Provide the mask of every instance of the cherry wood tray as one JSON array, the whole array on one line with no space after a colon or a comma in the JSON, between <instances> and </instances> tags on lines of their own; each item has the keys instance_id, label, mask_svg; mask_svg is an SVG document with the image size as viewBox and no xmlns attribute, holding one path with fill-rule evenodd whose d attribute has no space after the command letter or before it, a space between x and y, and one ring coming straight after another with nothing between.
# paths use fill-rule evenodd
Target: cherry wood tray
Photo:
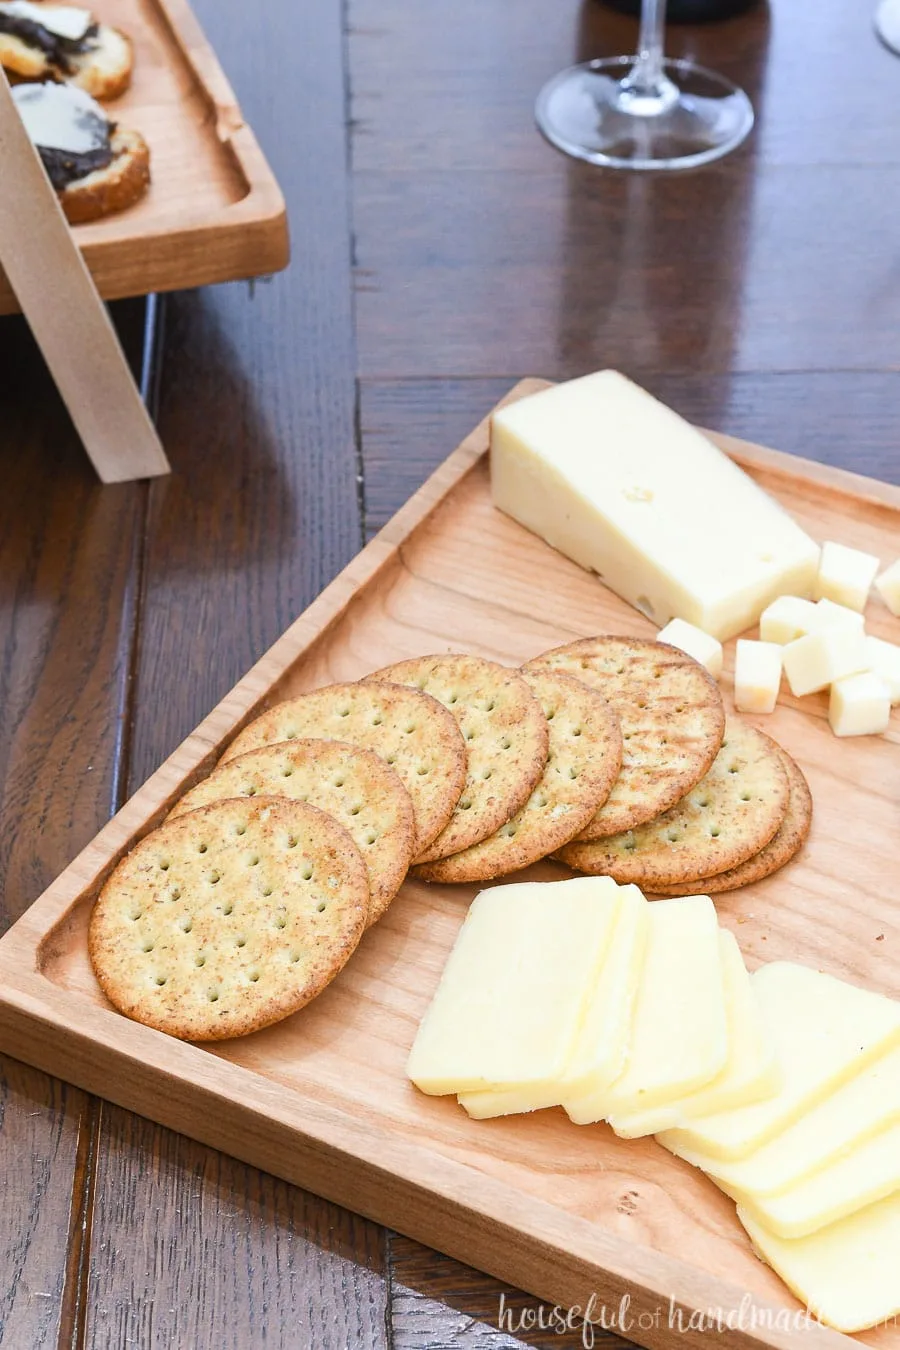
<instances>
[{"instance_id":1,"label":"cherry wood tray","mask_svg":"<svg viewBox=\"0 0 900 1350\"><path fill-rule=\"evenodd\" d=\"M97 0L96 12L104 21L125 31L135 44L132 87L120 98L105 105L113 120L142 132L151 149L151 187L144 199L132 208L73 229L101 295L107 299L196 286L272 273L287 266L289 251L285 205L278 184L240 110L230 86L187 0ZM0 270L0 314L15 312L20 308L5 276Z\"/></svg>"},{"instance_id":2,"label":"cherry wood tray","mask_svg":"<svg viewBox=\"0 0 900 1350\"><path fill-rule=\"evenodd\" d=\"M722 1347L844 1345L849 1339L815 1325L803 1330L782 1325L798 1306L772 1272L754 1257L729 1201L702 1175L649 1140L621 1142L604 1126L575 1127L560 1110L489 1122L471 1122L452 1100L420 1096L404 1077L405 1058L474 889L408 884L329 989L305 1010L275 1028L212 1049L181 1043L124 1019L104 1001L86 956L86 924L97 889L123 852L159 822L175 799L211 768L230 737L266 704L329 681L352 679L400 657L442 650L470 650L513 664L559 642L602 631L650 634L650 625L599 582L491 507L485 421L237 685L0 941L0 1049L528 1289L543 1300L616 1316L624 1296L630 1300L623 1328L629 1337L653 1348L709 1338L692 1328L691 1314L721 1315L726 1329L712 1333ZM839 742L827 726L824 695L799 702L785 694L773 716L759 719L804 766L817 804L812 835L800 858L781 874L717 901L722 922L734 931L750 965L780 957L798 959L897 997L900 908L896 903L896 821L900 792L899 717L887 736ZM900 539L900 489L719 436L714 438L815 534L895 557ZM873 600L869 628L900 640L900 621ZM899 1350L900 1328L892 1325L857 1338L880 1350ZM532 875L562 875L562 869L543 863ZM510 398L543 386L527 380Z\"/></svg>"}]
</instances>

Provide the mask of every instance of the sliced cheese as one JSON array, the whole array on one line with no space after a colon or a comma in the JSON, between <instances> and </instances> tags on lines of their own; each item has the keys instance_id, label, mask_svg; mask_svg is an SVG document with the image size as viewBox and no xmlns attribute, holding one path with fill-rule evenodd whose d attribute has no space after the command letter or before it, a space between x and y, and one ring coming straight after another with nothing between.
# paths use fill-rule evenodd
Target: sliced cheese
<instances>
[{"instance_id":1,"label":"sliced cheese","mask_svg":"<svg viewBox=\"0 0 900 1350\"><path fill-rule=\"evenodd\" d=\"M740 1206L737 1213L759 1256L770 1265L811 1313L836 1330L850 1333L873 1327L900 1313L900 1194L896 1194L806 1238L786 1239L773 1235Z\"/></svg>"},{"instance_id":2,"label":"sliced cheese","mask_svg":"<svg viewBox=\"0 0 900 1350\"><path fill-rule=\"evenodd\" d=\"M588 995L585 1011L568 1063L558 1079L546 1085L527 1085L508 1089L459 1094L460 1103L472 1117L482 1119L561 1105L570 1093L602 1090L619 1075L625 1064L650 922L650 906L636 885L619 887L619 907L609 947L598 977Z\"/></svg>"},{"instance_id":3,"label":"sliced cheese","mask_svg":"<svg viewBox=\"0 0 900 1350\"><path fill-rule=\"evenodd\" d=\"M786 1238L804 1237L844 1218L900 1189L900 1125L895 1125L852 1148L848 1154L837 1159L791 1188L773 1196L761 1197L743 1194L733 1197L773 1234Z\"/></svg>"},{"instance_id":4,"label":"sliced cheese","mask_svg":"<svg viewBox=\"0 0 900 1350\"><path fill-rule=\"evenodd\" d=\"M704 1088L667 1105L626 1115L612 1115L609 1122L617 1134L631 1139L685 1124L691 1118L740 1106L769 1097L779 1090L782 1082L780 1066L737 942L731 933L723 930L719 937L725 992L728 1044L728 1055L723 1071Z\"/></svg>"},{"instance_id":5,"label":"sliced cheese","mask_svg":"<svg viewBox=\"0 0 900 1350\"><path fill-rule=\"evenodd\" d=\"M588 1095L567 1097L563 1104L572 1121L579 1124L661 1106L707 1084L724 1066L728 1049L723 975L715 910L709 897L696 896L655 902L650 907L647 950L638 992L631 1042L624 1072L605 1089Z\"/></svg>"},{"instance_id":6,"label":"sliced cheese","mask_svg":"<svg viewBox=\"0 0 900 1350\"><path fill-rule=\"evenodd\" d=\"M820 549L783 509L717 447L683 419L616 372L607 370L556 386L503 408L492 417L491 472L494 504L581 565L597 572L608 586L661 627L678 616L722 641L752 625L771 600L784 593L810 594L816 575Z\"/></svg>"},{"instance_id":7,"label":"sliced cheese","mask_svg":"<svg viewBox=\"0 0 900 1350\"><path fill-rule=\"evenodd\" d=\"M872 1136L900 1123L900 1050L899 1046L878 1058L768 1142L741 1159L729 1161L687 1149L679 1150L680 1156L711 1175L720 1187L732 1195L742 1194L765 1198L793 1187Z\"/></svg>"},{"instance_id":8,"label":"sliced cheese","mask_svg":"<svg viewBox=\"0 0 900 1350\"><path fill-rule=\"evenodd\" d=\"M51 33L72 41L79 41L85 37L94 20L90 11L79 7L41 3L31 3L31 0L6 0L0 7L0 11L12 17L33 23Z\"/></svg>"},{"instance_id":9,"label":"sliced cheese","mask_svg":"<svg viewBox=\"0 0 900 1350\"><path fill-rule=\"evenodd\" d=\"M769 1141L882 1054L900 1043L900 1004L804 966L787 962L772 962L756 971L751 978L776 1047L783 1075L782 1091L769 1100L693 1120L687 1127L661 1133L658 1137L665 1147L680 1156L732 1159L742 1158Z\"/></svg>"},{"instance_id":10,"label":"sliced cheese","mask_svg":"<svg viewBox=\"0 0 900 1350\"><path fill-rule=\"evenodd\" d=\"M587 994L597 978L610 941L619 906L619 888L610 878L581 878L559 882L502 885L481 892L473 902L446 963L438 988L418 1030L408 1061L407 1075L424 1092L438 1095L502 1085L542 1085L559 1078L566 1064L583 1014Z\"/></svg>"}]
</instances>

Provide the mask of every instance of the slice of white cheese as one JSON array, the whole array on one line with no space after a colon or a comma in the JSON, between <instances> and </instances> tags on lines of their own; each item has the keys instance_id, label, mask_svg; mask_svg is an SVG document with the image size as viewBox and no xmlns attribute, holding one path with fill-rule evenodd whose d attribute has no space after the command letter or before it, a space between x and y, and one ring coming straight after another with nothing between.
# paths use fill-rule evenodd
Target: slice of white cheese
<instances>
[{"instance_id":1,"label":"slice of white cheese","mask_svg":"<svg viewBox=\"0 0 900 1350\"><path fill-rule=\"evenodd\" d=\"M900 1004L804 966L787 962L773 962L756 970L751 978L779 1058L783 1076L783 1090L769 1100L693 1120L687 1127L661 1133L658 1140L671 1151L692 1161L695 1156L739 1160L762 1146L881 1055L900 1043Z\"/></svg>"},{"instance_id":2,"label":"slice of white cheese","mask_svg":"<svg viewBox=\"0 0 900 1350\"><path fill-rule=\"evenodd\" d=\"M729 1161L689 1150L680 1151L680 1156L711 1175L720 1187L733 1196L741 1193L764 1197L777 1194L793 1187L872 1136L900 1123L900 1048L894 1048L878 1058L768 1142L744 1158Z\"/></svg>"},{"instance_id":3,"label":"slice of white cheese","mask_svg":"<svg viewBox=\"0 0 900 1350\"><path fill-rule=\"evenodd\" d=\"M774 597L785 593L810 594L816 575L820 550L784 510L740 468L692 426L617 372L607 370L556 386L501 409L492 419L491 469L494 504L581 565L597 572L607 585L661 627L678 616L722 641L751 626Z\"/></svg>"},{"instance_id":4,"label":"slice of white cheese","mask_svg":"<svg viewBox=\"0 0 900 1350\"><path fill-rule=\"evenodd\" d=\"M804 1237L900 1190L900 1125L894 1125L853 1148L848 1154L837 1159L793 1187L774 1196L758 1197L748 1194L733 1195L743 1208L774 1235L786 1238Z\"/></svg>"},{"instance_id":5,"label":"slice of white cheese","mask_svg":"<svg viewBox=\"0 0 900 1350\"><path fill-rule=\"evenodd\" d=\"M585 1097L566 1097L563 1104L572 1121L579 1124L653 1108L680 1098L710 1082L724 1067L728 1048L724 984L715 909L709 897L697 896L655 902L651 905L647 951L638 992L631 1043L623 1073L604 1090Z\"/></svg>"},{"instance_id":6,"label":"slice of white cheese","mask_svg":"<svg viewBox=\"0 0 900 1350\"><path fill-rule=\"evenodd\" d=\"M782 1083L780 1066L775 1054L774 1044L762 1015L752 983L736 940L731 933L723 930L719 936L725 991L728 1041L728 1057L723 1071L705 1087L670 1104L633 1114L612 1116L609 1122L618 1135L630 1138L643 1136L682 1125L692 1118L744 1105L770 1097L780 1089Z\"/></svg>"},{"instance_id":7,"label":"slice of white cheese","mask_svg":"<svg viewBox=\"0 0 900 1350\"><path fill-rule=\"evenodd\" d=\"M407 1075L422 1091L437 1095L504 1085L543 1085L559 1078L569 1058L589 991L598 977L611 937L619 907L619 888L610 878L580 878L561 882L502 885L481 892L473 902L446 963L437 991L420 1025L407 1063Z\"/></svg>"},{"instance_id":8,"label":"slice of white cheese","mask_svg":"<svg viewBox=\"0 0 900 1350\"><path fill-rule=\"evenodd\" d=\"M740 1206L737 1213L759 1256L768 1263L812 1314L834 1329L850 1333L873 1327L900 1313L900 1194L896 1194L806 1238L785 1240L770 1233Z\"/></svg>"},{"instance_id":9,"label":"slice of white cheese","mask_svg":"<svg viewBox=\"0 0 900 1350\"><path fill-rule=\"evenodd\" d=\"M49 32L73 41L80 41L86 34L93 21L92 13L80 7L40 3L31 3L31 0L6 0L6 3L0 3L0 11L9 15L41 26Z\"/></svg>"},{"instance_id":10,"label":"slice of white cheese","mask_svg":"<svg viewBox=\"0 0 900 1350\"><path fill-rule=\"evenodd\" d=\"M627 885L618 890L619 907L606 957L593 987L589 992L584 1015L568 1062L559 1079L544 1085L527 1085L508 1089L459 1094L460 1103L472 1117L482 1119L537 1110L562 1104L572 1092L598 1092L606 1088L622 1071L627 1054L650 921L650 906L636 885Z\"/></svg>"}]
</instances>

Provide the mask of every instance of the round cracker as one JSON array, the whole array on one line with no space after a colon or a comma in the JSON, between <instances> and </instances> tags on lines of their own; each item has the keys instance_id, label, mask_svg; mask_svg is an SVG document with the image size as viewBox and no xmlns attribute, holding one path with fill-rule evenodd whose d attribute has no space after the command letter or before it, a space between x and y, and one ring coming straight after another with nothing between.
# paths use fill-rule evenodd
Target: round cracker
<instances>
[{"instance_id":1,"label":"round cracker","mask_svg":"<svg viewBox=\"0 0 900 1350\"><path fill-rule=\"evenodd\" d=\"M431 862L459 852L490 836L524 806L546 765L549 741L547 725L541 706L518 671L470 654L444 654L407 659L374 673L373 678L390 680L426 692L442 702L454 717L465 740L467 756L466 783L450 821L429 846L419 851L416 863Z\"/></svg>"},{"instance_id":2,"label":"round cracker","mask_svg":"<svg viewBox=\"0 0 900 1350\"><path fill-rule=\"evenodd\" d=\"M800 768L789 754L777 745L789 782L789 799L787 812L781 825L772 838L758 853L739 865L721 873L685 885L659 888L656 894L678 896L689 894L717 894L735 890L761 880L777 872L797 855L808 836L812 821L813 803L809 786Z\"/></svg>"},{"instance_id":3,"label":"round cracker","mask_svg":"<svg viewBox=\"0 0 900 1350\"><path fill-rule=\"evenodd\" d=\"M167 822L146 837L119 863L102 889L90 918L89 953L99 982L108 999L126 1016L184 1040L223 1040L255 1031L295 1013L320 992L348 960L364 931L368 908L368 878L362 857L346 830L331 816L305 803L273 798L219 801Z\"/></svg>"},{"instance_id":4,"label":"round cracker","mask_svg":"<svg viewBox=\"0 0 900 1350\"><path fill-rule=\"evenodd\" d=\"M777 748L768 736L736 718L728 718L723 744L708 774L680 802L652 822L609 838L590 842L575 842L559 850L558 857L578 871L613 877L620 884L634 883L644 889L688 883L730 869L756 854L772 839L786 815L789 796L788 778Z\"/></svg>"},{"instance_id":5,"label":"round cracker","mask_svg":"<svg viewBox=\"0 0 900 1350\"><path fill-rule=\"evenodd\" d=\"M416 867L414 874L424 880L448 883L487 881L528 867L575 837L610 793L621 767L622 741L617 715L603 697L586 685L567 676L548 670L522 671L522 676L540 703L548 724L549 752L544 771L522 810L486 840L450 857Z\"/></svg>"},{"instance_id":6,"label":"round cracker","mask_svg":"<svg viewBox=\"0 0 900 1350\"><path fill-rule=\"evenodd\" d=\"M308 802L334 816L345 827L365 860L369 878L370 896L368 925L382 917L402 884L415 851L416 835L412 799L397 774L380 756L364 748L337 741L304 739L263 747L222 764L177 802L168 820L215 801L241 797L272 796Z\"/></svg>"},{"instance_id":7,"label":"round cracker","mask_svg":"<svg viewBox=\"0 0 900 1350\"><path fill-rule=\"evenodd\" d=\"M397 773L412 798L416 824L416 849L421 850L441 832L453 813L466 781L466 746L454 718L435 698L399 683L372 680L358 683L335 684L317 689L269 709L244 729L226 750L222 763L262 746L301 738L334 739L362 746L381 756Z\"/></svg>"},{"instance_id":8,"label":"round cracker","mask_svg":"<svg viewBox=\"0 0 900 1350\"><path fill-rule=\"evenodd\" d=\"M604 695L618 714L624 739L622 772L606 802L579 837L592 840L616 834L653 819L680 800L709 770L722 744L726 719L720 690L705 668L685 653L669 645L631 637L601 636L578 641L545 653L528 662L526 668L559 670L583 681Z\"/></svg>"}]
</instances>

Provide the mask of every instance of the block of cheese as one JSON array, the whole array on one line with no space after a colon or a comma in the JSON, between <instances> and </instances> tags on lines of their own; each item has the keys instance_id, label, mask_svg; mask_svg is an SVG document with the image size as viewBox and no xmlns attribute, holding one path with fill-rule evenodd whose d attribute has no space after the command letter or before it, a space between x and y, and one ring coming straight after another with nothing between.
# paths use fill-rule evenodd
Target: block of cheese
<instances>
[{"instance_id":1,"label":"block of cheese","mask_svg":"<svg viewBox=\"0 0 900 1350\"><path fill-rule=\"evenodd\" d=\"M647 949L638 992L629 1052L623 1072L604 1091L564 1098L563 1104L571 1119L578 1124L653 1108L677 1099L708 1084L724 1068L728 1047L724 981L715 908L707 896L695 896L655 902L650 906Z\"/></svg>"},{"instance_id":2,"label":"block of cheese","mask_svg":"<svg viewBox=\"0 0 900 1350\"><path fill-rule=\"evenodd\" d=\"M865 640L867 657L872 671L888 688L891 705L900 704L900 646L872 636L867 636Z\"/></svg>"},{"instance_id":3,"label":"block of cheese","mask_svg":"<svg viewBox=\"0 0 900 1350\"><path fill-rule=\"evenodd\" d=\"M780 1237L797 1238L806 1236L900 1190L900 1125L895 1125L854 1146L850 1151L792 1187L773 1196L757 1197L750 1194L734 1195L741 1206L769 1231Z\"/></svg>"},{"instance_id":4,"label":"block of cheese","mask_svg":"<svg viewBox=\"0 0 900 1350\"><path fill-rule=\"evenodd\" d=\"M900 1050L899 1046L879 1057L772 1139L743 1158L730 1161L687 1150L681 1151L681 1156L713 1177L719 1186L733 1196L743 1193L763 1197L774 1195L793 1187L874 1135L900 1123Z\"/></svg>"},{"instance_id":5,"label":"block of cheese","mask_svg":"<svg viewBox=\"0 0 900 1350\"><path fill-rule=\"evenodd\" d=\"M782 1068L783 1088L772 1099L690 1121L688 1126L656 1136L667 1149L688 1159L740 1159L761 1147L882 1054L900 1043L900 1003L804 966L788 962L773 962L758 969L751 977Z\"/></svg>"},{"instance_id":6,"label":"block of cheese","mask_svg":"<svg viewBox=\"0 0 900 1350\"><path fill-rule=\"evenodd\" d=\"M449 956L434 998L420 1025L407 1064L408 1077L424 1092L438 1095L502 1084L541 1084L558 1078L566 1064L582 1017L586 994L597 978L610 941L619 904L619 888L607 878L581 878L557 882L502 885L481 892L472 903Z\"/></svg>"},{"instance_id":7,"label":"block of cheese","mask_svg":"<svg viewBox=\"0 0 900 1350\"><path fill-rule=\"evenodd\" d=\"M561 1104L570 1092L601 1091L619 1075L624 1066L630 1040L634 1010L646 949L650 920L650 906L637 886L629 885L618 888L619 905L609 946L597 979L589 991L584 1013L569 1060L558 1079L547 1083L459 1094L460 1103L473 1118L483 1119L536 1110Z\"/></svg>"},{"instance_id":8,"label":"block of cheese","mask_svg":"<svg viewBox=\"0 0 900 1350\"><path fill-rule=\"evenodd\" d=\"M721 642L702 630L680 618L674 618L657 633L657 641L674 646L691 656L708 670L713 677L718 679L722 672L723 660L723 650Z\"/></svg>"},{"instance_id":9,"label":"block of cheese","mask_svg":"<svg viewBox=\"0 0 900 1350\"><path fill-rule=\"evenodd\" d=\"M900 1194L896 1194L806 1238L785 1240L770 1233L740 1206L737 1213L759 1256L768 1263L812 1314L836 1330L852 1333L877 1325L900 1313Z\"/></svg>"},{"instance_id":10,"label":"block of cheese","mask_svg":"<svg viewBox=\"0 0 900 1350\"><path fill-rule=\"evenodd\" d=\"M771 713L775 707L781 682L782 670L782 645L772 642L737 639L734 672L734 696L735 708L739 711L757 714Z\"/></svg>"},{"instance_id":11,"label":"block of cheese","mask_svg":"<svg viewBox=\"0 0 900 1350\"><path fill-rule=\"evenodd\" d=\"M831 541L823 543L818 571L815 582L815 599L825 597L839 604L860 612L864 611L870 590L880 566L877 556Z\"/></svg>"},{"instance_id":12,"label":"block of cheese","mask_svg":"<svg viewBox=\"0 0 900 1350\"><path fill-rule=\"evenodd\" d=\"M900 615L900 558L882 572L875 580L875 587L887 606L893 614Z\"/></svg>"},{"instance_id":13,"label":"block of cheese","mask_svg":"<svg viewBox=\"0 0 900 1350\"><path fill-rule=\"evenodd\" d=\"M719 937L725 992L728 1044L728 1056L722 1072L705 1087L674 1102L652 1109L611 1117L609 1122L618 1135L630 1138L643 1136L684 1124L691 1118L729 1109L772 1096L781 1086L781 1072L779 1063L738 944L730 932L722 930Z\"/></svg>"},{"instance_id":14,"label":"block of cheese","mask_svg":"<svg viewBox=\"0 0 900 1350\"><path fill-rule=\"evenodd\" d=\"M783 648L783 669L792 693L797 697L825 689L835 681L866 670L868 663L864 634L839 627L829 627L795 640Z\"/></svg>"},{"instance_id":15,"label":"block of cheese","mask_svg":"<svg viewBox=\"0 0 900 1350\"><path fill-rule=\"evenodd\" d=\"M841 737L880 734L886 731L890 722L891 704L890 691L886 683L870 670L835 681L831 686L829 700L829 723L834 734Z\"/></svg>"},{"instance_id":16,"label":"block of cheese","mask_svg":"<svg viewBox=\"0 0 900 1350\"><path fill-rule=\"evenodd\" d=\"M556 386L501 409L491 420L491 473L494 504L586 569L594 570L609 587L661 627L678 616L723 641L755 623L763 609L780 593L811 594L820 550L791 517L740 468L692 426L617 372L607 370Z\"/></svg>"}]
</instances>

